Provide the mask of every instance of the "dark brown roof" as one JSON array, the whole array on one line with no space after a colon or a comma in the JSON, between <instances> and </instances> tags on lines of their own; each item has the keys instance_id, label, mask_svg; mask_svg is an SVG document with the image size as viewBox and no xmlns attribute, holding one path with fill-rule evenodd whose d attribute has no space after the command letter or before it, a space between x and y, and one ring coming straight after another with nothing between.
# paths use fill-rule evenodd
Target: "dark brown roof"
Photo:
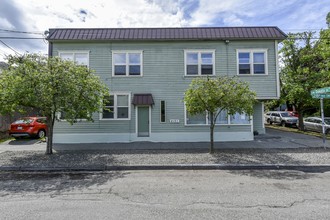
<instances>
[{"instance_id":1,"label":"dark brown roof","mask_svg":"<svg viewBox=\"0 0 330 220\"><path fill-rule=\"evenodd\" d=\"M134 94L133 100L132 103L134 105L152 105L154 104L154 100L153 99L152 94Z\"/></svg>"},{"instance_id":2,"label":"dark brown roof","mask_svg":"<svg viewBox=\"0 0 330 220\"><path fill-rule=\"evenodd\" d=\"M48 41L65 40L108 40L113 41L142 40L146 41L155 40L239 40L250 39L254 40L265 39L283 40L288 36L277 27L198 27L196 28L114 28L80 29L51 29L48 37L47 38Z\"/></svg>"}]
</instances>

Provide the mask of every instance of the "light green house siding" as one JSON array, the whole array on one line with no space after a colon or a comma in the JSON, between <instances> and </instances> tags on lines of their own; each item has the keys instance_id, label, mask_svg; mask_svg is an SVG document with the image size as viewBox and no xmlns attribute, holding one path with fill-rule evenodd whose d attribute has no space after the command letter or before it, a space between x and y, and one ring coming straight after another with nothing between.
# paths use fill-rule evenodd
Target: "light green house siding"
<instances>
[{"instance_id":1,"label":"light green house siding","mask_svg":"<svg viewBox=\"0 0 330 220\"><path fill-rule=\"evenodd\" d=\"M65 43L57 42L53 44L53 55L58 55L58 51L89 51L89 68L94 70L109 87L111 92L131 92L131 98L138 93L151 93L155 103L151 109L151 134L169 133L167 135L175 140L171 135L190 134L193 136L204 132L208 136L209 128L207 125L195 126L189 126L185 125L185 118L183 98L184 93L191 81L195 77L185 76L184 72L185 68L184 56L185 50L198 49L206 49L215 50L215 76L223 75L236 76L237 74L237 49L266 49L267 53L268 75L258 76L238 76L242 80L249 82L251 90L256 91L258 99L277 98L276 63L276 53L275 48L278 45L273 40L264 41L230 41L228 44L223 41L161 42L103 42ZM55 126L55 136L61 134L67 135L72 133L87 134L123 134L123 142L139 140L135 138L136 130L136 107L131 104L131 116L130 120L101 120L98 113L93 114L94 122L81 121L71 126L65 122L57 122ZM143 77L112 77L112 50L141 50L143 55ZM249 139L254 138L251 135L254 129L262 132L263 130L261 123L262 119L261 105L256 104L253 125L217 125L215 130L218 134L220 139L227 135L230 138L235 133L248 133ZM166 123L160 123L160 100L166 101ZM170 119L178 119L180 123L170 123ZM157 142L157 138L149 140ZM55 138L55 142L60 140Z\"/></svg>"}]
</instances>

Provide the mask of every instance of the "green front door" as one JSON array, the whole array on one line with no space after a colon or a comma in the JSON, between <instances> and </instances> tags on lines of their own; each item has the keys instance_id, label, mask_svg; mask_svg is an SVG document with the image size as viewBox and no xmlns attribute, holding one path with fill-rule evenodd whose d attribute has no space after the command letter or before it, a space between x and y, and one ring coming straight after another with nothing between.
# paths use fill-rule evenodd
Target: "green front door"
<instances>
[{"instance_id":1,"label":"green front door","mask_svg":"<svg viewBox=\"0 0 330 220\"><path fill-rule=\"evenodd\" d=\"M149 137L149 107L138 107L138 137Z\"/></svg>"}]
</instances>

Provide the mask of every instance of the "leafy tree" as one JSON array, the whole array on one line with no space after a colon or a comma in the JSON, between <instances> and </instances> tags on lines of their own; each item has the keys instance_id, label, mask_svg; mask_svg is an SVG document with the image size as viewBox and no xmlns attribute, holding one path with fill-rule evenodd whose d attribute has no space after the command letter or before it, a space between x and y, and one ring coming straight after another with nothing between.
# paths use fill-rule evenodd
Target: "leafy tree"
<instances>
[{"instance_id":1,"label":"leafy tree","mask_svg":"<svg viewBox=\"0 0 330 220\"><path fill-rule=\"evenodd\" d=\"M83 118L92 121L92 113L100 111L103 106L102 100L104 96L108 95L108 89L93 72L84 66L79 66L72 62L62 60L58 57L52 57L48 58L44 56L36 54L29 54L21 56L12 56L8 57L9 68L3 72L0 79L0 113L12 113L16 111L22 111L27 107L31 107L39 111L42 115L47 117L47 123L48 127L47 136L47 145L46 154L52 154L53 134L54 123L57 118L58 112L65 112L65 119L72 124Z\"/></svg>"},{"instance_id":2,"label":"leafy tree","mask_svg":"<svg viewBox=\"0 0 330 220\"><path fill-rule=\"evenodd\" d=\"M315 35L311 32L307 32L294 34L289 34L288 38L283 41L283 46L281 50L281 60L284 65L280 72L280 76L282 83L282 91L284 91L286 101L295 106L299 114L299 128L303 130L303 118L304 112L313 108L317 110L318 100L311 97L310 93L312 89L324 87L330 85L330 78L329 69L325 66L329 66L329 48L323 40L324 36L327 32L321 34L320 40L312 41Z\"/></svg>"},{"instance_id":3,"label":"leafy tree","mask_svg":"<svg viewBox=\"0 0 330 220\"><path fill-rule=\"evenodd\" d=\"M187 110L191 115L202 114L207 112L208 114L210 125L210 153L214 153L214 129L216 120L220 112L227 109L227 114L241 113L245 113L249 115L253 114L253 106L256 96L255 92L250 91L247 83L239 81L237 78L222 76L214 79L206 78L197 78L192 81L188 89L186 90L184 100Z\"/></svg>"},{"instance_id":4,"label":"leafy tree","mask_svg":"<svg viewBox=\"0 0 330 220\"><path fill-rule=\"evenodd\" d=\"M326 17L326 22L328 26L329 29L330 27L330 12L329 12Z\"/></svg>"}]
</instances>

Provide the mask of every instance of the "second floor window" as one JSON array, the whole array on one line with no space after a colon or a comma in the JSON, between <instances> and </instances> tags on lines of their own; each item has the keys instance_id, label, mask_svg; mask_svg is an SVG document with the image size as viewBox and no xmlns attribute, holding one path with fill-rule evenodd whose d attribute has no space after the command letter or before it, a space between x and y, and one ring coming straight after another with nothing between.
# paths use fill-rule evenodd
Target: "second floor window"
<instances>
[{"instance_id":1,"label":"second floor window","mask_svg":"<svg viewBox=\"0 0 330 220\"><path fill-rule=\"evenodd\" d=\"M133 51L129 52L120 51L116 52L113 52L113 58L112 56L113 62L113 76L141 76L142 74L142 52L140 51Z\"/></svg>"},{"instance_id":2,"label":"second floor window","mask_svg":"<svg viewBox=\"0 0 330 220\"><path fill-rule=\"evenodd\" d=\"M76 64L81 65L88 67L89 65L89 52L81 51L72 51L74 52L68 51L60 51L58 56L65 60L74 61Z\"/></svg>"},{"instance_id":3,"label":"second floor window","mask_svg":"<svg viewBox=\"0 0 330 220\"><path fill-rule=\"evenodd\" d=\"M214 75L215 71L214 70L214 51L185 51L185 75L189 76L208 75Z\"/></svg>"},{"instance_id":4,"label":"second floor window","mask_svg":"<svg viewBox=\"0 0 330 220\"><path fill-rule=\"evenodd\" d=\"M267 75L266 50L239 50L238 53L238 74L241 75Z\"/></svg>"}]
</instances>

